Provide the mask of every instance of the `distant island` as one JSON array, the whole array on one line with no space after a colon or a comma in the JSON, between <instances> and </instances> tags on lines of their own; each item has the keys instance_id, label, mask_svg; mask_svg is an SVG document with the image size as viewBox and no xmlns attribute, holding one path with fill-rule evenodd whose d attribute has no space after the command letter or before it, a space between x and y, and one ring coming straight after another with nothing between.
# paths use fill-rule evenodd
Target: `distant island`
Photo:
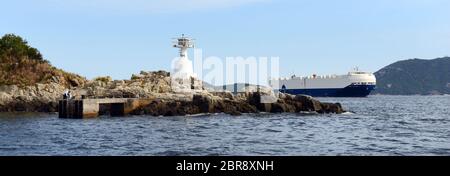
<instances>
[{"instance_id":1,"label":"distant island","mask_svg":"<svg viewBox=\"0 0 450 176\"><path fill-rule=\"evenodd\" d=\"M63 98L63 93L69 90L75 99L94 99L117 98L144 100L143 102L136 101L129 114L133 115L178 116L208 113L225 113L233 115L239 115L243 113L256 113L263 112L276 113L289 112L293 113L304 112L329 113L344 113L343 107L338 103L323 103L309 96L302 95L274 94L269 89L261 88L235 94L225 91L218 92L210 89L202 84L200 80L191 77L191 86L192 92L181 92L174 91L173 80L170 73L165 71L156 71L150 72L142 71L138 74L133 74L129 80L113 80L108 76L100 77L90 80L76 74L67 72L52 66L49 61L45 60L40 52L35 48L29 46L27 42L18 35L8 34L0 38L0 112L58 112L58 101ZM275 98L273 103L262 103L262 99L268 97Z\"/></svg>"},{"instance_id":2,"label":"distant island","mask_svg":"<svg viewBox=\"0 0 450 176\"><path fill-rule=\"evenodd\" d=\"M396 62L383 68L375 73L377 80L377 88L372 94L401 95L433 95L450 94L450 57L444 57L431 60L417 59L413 59Z\"/></svg>"}]
</instances>

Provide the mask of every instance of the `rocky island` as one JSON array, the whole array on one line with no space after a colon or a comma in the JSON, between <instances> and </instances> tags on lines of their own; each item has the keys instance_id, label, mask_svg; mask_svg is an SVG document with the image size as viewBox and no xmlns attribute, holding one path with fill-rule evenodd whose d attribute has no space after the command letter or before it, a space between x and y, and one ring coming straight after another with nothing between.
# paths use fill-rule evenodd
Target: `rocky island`
<instances>
[{"instance_id":1,"label":"rocky island","mask_svg":"<svg viewBox=\"0 0 450 176\"><path fill-rule=\"evenodd\" d=\"M130 80L113 80L109 77L100 77L90 80L76 74L70 73L53 67L48 61L44 60L38 50L29 46L26 41L18 36L9 34L2 37L0 41L0 112L58 112L58 102L66 90L71 90L75 99L129 98L149 100L144 103L137 103L128 114L137 115L170 116L178 116L208 113L225 113L233 115L239 115L243 113L258 113L262 112L275 113L288 112L292 113L305 112L328 113L340 113L345 112L339 103L323 103L309 96L299 95L295 96L281 93L275 94L267 88L256 86L248 86L245 91L236 94L225 91L218 92L212 90L199 80L193 78L191 87L195 91L181 93L174 91L173 83L170 73L165 71L148 72L144 71L132 76ZM262 97L271 97L275 99L274 103L261 103ZM108 107L103 109L107 111Z\"/></svg>"},{"instance_id":2,"label":"rocky island","mask_svg":"<svg viewBox=\"0 0 450 176\"><path fill-rule=\"evenodd\" d=\"M427 59L410 59L396 62L385 67L376 72L375 74L378 80L377 86L377 90L375 90L374 94L399 95L437 95L450 94L450 57L443 57L429 60Z\"/></svg>"}]
</instances>

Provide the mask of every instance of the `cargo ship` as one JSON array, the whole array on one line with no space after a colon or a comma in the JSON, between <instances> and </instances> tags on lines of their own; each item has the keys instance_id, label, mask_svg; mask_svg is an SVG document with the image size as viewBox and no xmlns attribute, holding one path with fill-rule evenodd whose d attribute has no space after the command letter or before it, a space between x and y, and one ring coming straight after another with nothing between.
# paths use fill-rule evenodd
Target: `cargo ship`
<instances>
[{"instance_id":1,"label":"cargo ship","mask_svg":"<svg viewBox=\"0 0 450 176\"><path fill-rule=\"evenodd\" d=\"M289 78L284 78L274 79L270 80L270 84L272 85L274 89L281 92L295 95L300 94L308 95L318 97L367 97L376 87L376 78L374 74L370 72L364 72L356 70L349 72L345 75L331 75L321 76L315 75L304 77L299 77L294 75Z\"/></svg>"}]
</instances>

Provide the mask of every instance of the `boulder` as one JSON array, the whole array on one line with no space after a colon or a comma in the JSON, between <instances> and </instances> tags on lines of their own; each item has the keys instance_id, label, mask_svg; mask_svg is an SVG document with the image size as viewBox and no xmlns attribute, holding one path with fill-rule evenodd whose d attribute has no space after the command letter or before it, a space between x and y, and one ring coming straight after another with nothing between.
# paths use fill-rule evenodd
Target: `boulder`
<instances>
[{"instance_id":1,"label":"boulder","mask_svg":"<svg viewBox=\"0 0 450 176\"><path fill-rule=\"evenodd\" d=\"M11 102L13 101L11 100L13 100L11 95L5 92L0 92L0 106L5 105Z\"/></svg>"},{"instance_id":2,"label":"boulder","mask_svg":"<svg viewBox=\"0 0 450 176\"><path fill-rule=\"evenodd\" d=\"M309 111L322 112L322 107L321 102L317 100L310 96L306 95L296 95L294 99L294 100L299 102L303 106L299 109L302 111Z\"/></svg>"},{"instance_id":3,"label":"boulder","mask_svg":"<svg viewBox=\"0 0 450 176\"><path fill-rule=\"evenodd\" d=\"M215 105L213 100L211 96L206 95L202 94L195 94L197 95L193 95L193 97L192 104L196 106L200 109L201 113L212 113L216 112L214 110Z\"/></svg>"},{"instance_id":4,"label":"boulder","mask_svg":"<svg viewBox=\"0 0 450 176\"><path fill-rule=\"evenodd\" d=\"M320 113L333 113L340 114L344 112L344 111L340 103L322 103L321 105L322 107Z\"/></svg>"}]
</instances>

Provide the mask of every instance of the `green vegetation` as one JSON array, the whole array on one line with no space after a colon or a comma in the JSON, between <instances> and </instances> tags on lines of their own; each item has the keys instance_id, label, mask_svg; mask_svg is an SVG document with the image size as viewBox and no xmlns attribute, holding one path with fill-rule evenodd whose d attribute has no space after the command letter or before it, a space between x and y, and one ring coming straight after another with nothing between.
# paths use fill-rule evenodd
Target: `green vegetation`
<instances>
[{"instance_id":1,"label":"green vegetation","mask_svg":"<svg viewBox=\"0 0 450 176\"><path fill-rule=\"evenodd\" d=\"M26 41L20 37L13 34L5 34L0 40L0 54L1 58L7 58L19 60L22 58L39 61L48 62L43 59L42 55L36 48L30 47Z\"/></svg>"},{"instance_id":2,"label":"green vegetation","mask_svg":"<svg viewBox=\"0 0 450 176\"><path fill-rule=\"evenodd\" d=\"M85 79L77 75L65 72L52 66L48 61L44 59L41 53L35 48L28 45L27 41L16 35L12 34L5 34L0 40L0 85L11 85L26 86L33 85L37 83L46 83L53 82L61 84L68 87L78 86L85 83Z\"/></svg>"},{"instance_id":3,"label":"green vegetation","mask_svg":"<svg viewBox=\"0 0 450 176\"><path fill-rule=\"evenodd\" d=\"M103 77L98 77L94 79L94 81L98 81L102 82L107 83L112 81L112 78L110 76L107 76Z\"/></svg>"},{"instance_id":4,"label":"green vegetation","mask_svg":"<svg viewBox=\"0 0 450 176\"><path fill-rule=\"evenodd\" d=\"M377 76L377 89L374 93L397 95L413 95L418 94L422 95L439 94L450 94L450 57L444 57L431 60L413 59L397 62L385 67L374 74Z\"/></svg>"},{"instance_id":5,"label":"green vegetation","mask_svg":"<svg viewBox=\"0 0 450 176\"><path fill-rule=\"evenodd\" d=\"M141 78L136 75L132 74L131 80L137 80Z\"/></svg>"}]
</instances>

